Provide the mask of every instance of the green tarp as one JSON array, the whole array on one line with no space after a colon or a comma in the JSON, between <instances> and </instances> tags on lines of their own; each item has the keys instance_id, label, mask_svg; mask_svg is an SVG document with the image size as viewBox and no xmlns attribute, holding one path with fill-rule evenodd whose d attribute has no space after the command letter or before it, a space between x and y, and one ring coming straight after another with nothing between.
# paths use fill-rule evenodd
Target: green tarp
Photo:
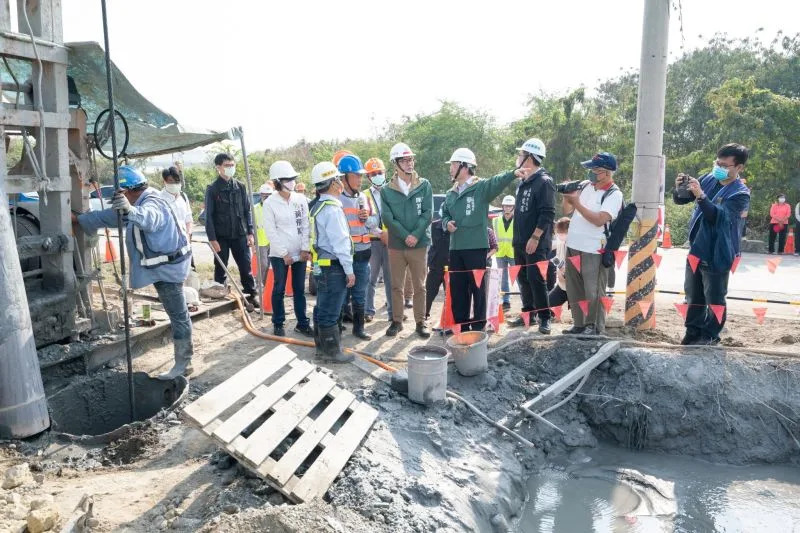
<instances>
[{"instance_id":1,"label":"green tarp","mask_svg":"<svg viewBox=\"0 0 800 533\"><path fill-rule=\"evenodd\" d=\"M186 131L173 116L160 109L140 94L120 70L112 63L115 108L126 119L130 133L126 153L128 157L135 158L184 151L228 139L238 138L237 129L232 129L224 132L206 131ZM73 78L81 98L81 107L88 113L87 133L92 134L97 116L108 107L104 52L98 43L92 42L65 43L69 50L68 75ZM31 82L31 62L9 59L8 63L20 83ZM0 63L0 79L4 83L15 83L5 64ZM14 102L14 93L4 92L4 102ZM121 149L122 132L117 129L118 149ZM105 152L110 153L109 143L103 146Z\"/></svg>"}]
</instances>

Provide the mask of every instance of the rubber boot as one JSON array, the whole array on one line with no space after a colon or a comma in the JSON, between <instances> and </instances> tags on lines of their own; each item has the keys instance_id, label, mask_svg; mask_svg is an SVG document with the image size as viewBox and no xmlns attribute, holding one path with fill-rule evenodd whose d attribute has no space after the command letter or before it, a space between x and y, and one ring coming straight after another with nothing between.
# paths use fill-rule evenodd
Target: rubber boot
<instances>
[{"instance_id":1,"label":"rubber boot","mask_svg":"<svg viewBox=\"0 0 800 533\"><path fill-rule=\"evenodd\" d=\"M321 347L321 358L327 361L341 363L352 361L354 359L353 355L344 354L341 349L341 334L337 324L329 327L320 328L319 331Z\"/></svg>"},{"instance_id":2,"label":"rubber boot","mask_svg":"<svg viewBox=\"0 0 800 533\"><path fill-rule=\"evenodd\" d=\"M371 340L372 336L365 332L364 328L365 320L365 312L363 308L359 308L354 306L353 311L353 328L352 332L355 337L365 340Z\"/></svg>"},{"instance_id":3,"label":"rubber boot","mask_svg":"<svg viewBox=\"0 0 800 533\"><path fill-rule=\"evenodd\" d=\"M315 353L315 357L324 357L321 340L319 327L315 321L313 324L314 338L314 342L316 349Z\"/></svg>"},{"instance_id":4,"label":"rubber boot","mask_svg":"<svg viewBox=\"0 0 800 533\"><path fill-rule=\"evenodd\" d=\"M193 370L191 363L193 352L192 338L187 339L173 339L174 345L174 352L175 364L168 372L158 375L156 379L163 380L171 380L181 375L189 377Z\"/></svg>"}]
</instances>

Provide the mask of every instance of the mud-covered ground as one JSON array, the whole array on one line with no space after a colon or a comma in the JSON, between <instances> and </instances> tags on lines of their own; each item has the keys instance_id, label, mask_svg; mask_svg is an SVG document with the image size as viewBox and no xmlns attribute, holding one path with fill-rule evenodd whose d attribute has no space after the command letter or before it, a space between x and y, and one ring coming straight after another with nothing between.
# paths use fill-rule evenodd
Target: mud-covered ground
<instances>
[{"instance_id":1,"label":"mud-covered ground","mask_svg":"<svg viewBox=\"0 0 800 533\"><path fill-rule=\"evenodd\" d=\"M160 531L168 528L186 531L504 531L515 524L526 496L524 483L531 471L558 457L576 456L602 439L624 446L697 456L737 464L755 462L797 463L800 433L799 358L755 355L728 350L661 350L626 347L594 371L575 398L546 417L564 431L564 435L538 422L522 421L515 429L537 446L533 451L500 434L455 400L430 408L417 405L352 365L333 366L334 378L380 411L379 420L322 501L296 506L232 461L196 430L186 426L175 413L163 413L132 434L106 445L88 446L57 442L51 434L23 442L0 443L0 472L26 461L33 475L19 487L0 491L0 528L19 528L38 495L49 495L63 525L84 493L94 496L94 531ZM475 378L460 377L450 365L447 385L498 421L598 350L602 340L584 341L506 329L491 342L507 346L491 353L489 372ZM187 401L191 401L274 347L244 332L234 312L195 323L195 372ZM409 324L397 339L382 336L386 321L369 324L374 340L357 345L401 367L409 348L419 344ZM759 347L772 347L796 328L757 326L749 315L732 313L725 337L744 344L755 330L763 333ZM170 368L172 346L166 345L134 359L134 369L154 374ZM646 340L677 340L681 329L666 319L659 320L659 338L649 335ZM292 347L303 358L312 360L312 349ZM440 346L445 341L436 335L429 342ZM48 381L48 387L57 387L61 376ZM782 344L789 355L792 344ZM269 328L268 316L260 325Z\"/></svg>"}]
</instances>

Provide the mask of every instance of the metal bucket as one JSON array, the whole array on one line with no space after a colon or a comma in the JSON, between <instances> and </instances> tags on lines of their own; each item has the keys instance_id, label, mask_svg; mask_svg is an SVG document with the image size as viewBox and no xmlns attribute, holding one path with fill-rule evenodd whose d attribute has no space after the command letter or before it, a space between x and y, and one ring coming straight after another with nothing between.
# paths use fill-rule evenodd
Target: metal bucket
<instances>
[{"instance_id":1,"label":"metal bucket","mask_svg":"<svg viewBox=\"0 0 800 533\"><path fill-rule=\"evenodd\" d=\"M472 331L457 334L448 339L446 343L451 350L457 371L464 376L474 376L486 371L488 369L487 350L488 336L486 333L478 331Z\"/></svg>"},{"instance_id":2,"label":"metal bucket","mask_svg":"<svg viewBox=\"0 0 800 533\"><path fill-rule=\"evenodd\" d=\"M408 354L408 398L417 403L428 405L446 400L448 353L445 348L434 346L419 346L411 349Z\"/></svg>"}]
</instances>

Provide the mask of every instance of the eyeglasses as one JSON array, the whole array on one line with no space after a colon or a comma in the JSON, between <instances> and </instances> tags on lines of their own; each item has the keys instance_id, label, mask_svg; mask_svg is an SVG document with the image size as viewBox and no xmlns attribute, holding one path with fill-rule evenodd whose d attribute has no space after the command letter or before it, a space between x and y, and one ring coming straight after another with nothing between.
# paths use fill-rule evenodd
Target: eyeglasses
<instances>
[{"instance_id":1,"label":"eyeglasses","mask_svg":"<svg viewBox=\"0 0 800 533\"><path fill-rule=\"evenodd\" d=\"M414 157L402 157L404 158L399 158L397 161L401 163L409 163L414 161Z\"/></svg>"},{"instance_id":2,"label":"eyeglasses","mask_svg":"<svg viewBox=\"0 0 800 533\"><path fill-rule=\"evenodd\" d=\"M222 164L221 166L225 168L232 168L236 166L235 163L228 163L226 164Z\"/></svg>"},{"instance_id":3,"label":"eyeglasses","mask_svg":"<svg viewBox=\"0 0 800 533\"><path fill-rule=\"evenodd\" d=\"M714 163L715 164L720 167L728 169L736 166L736 164L735 163L728 165L724 164L718 160L715 160Z\"/></svg>"}]
</instances>

